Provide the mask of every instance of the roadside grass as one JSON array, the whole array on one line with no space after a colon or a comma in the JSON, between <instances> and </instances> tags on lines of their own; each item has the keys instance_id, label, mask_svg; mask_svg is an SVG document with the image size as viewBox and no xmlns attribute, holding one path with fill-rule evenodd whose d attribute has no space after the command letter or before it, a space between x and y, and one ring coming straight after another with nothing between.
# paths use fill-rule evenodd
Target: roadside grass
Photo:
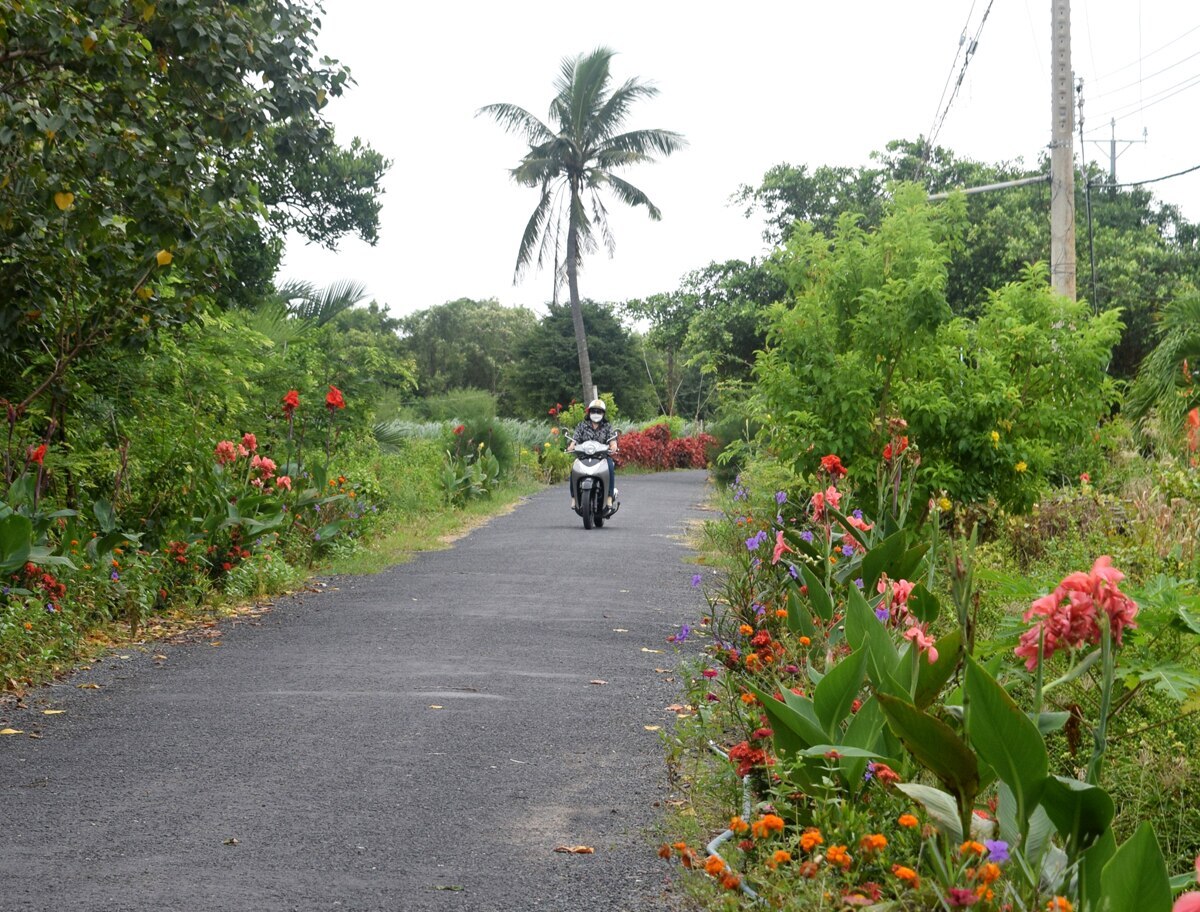
<instances>
[{"instance_id":1,"label":"roadside grass","mask_svg":"<svg viewBox=\"0 0 1200 912\"><path fill-rule=\"evenodd\" d=\"M530 480L518 480L494 493L490 498L470 501L463 507L403 516L389 529L371 541L369 545L336 555L316 569L318 574L329 573L341 575L371 575L382 571L393 565L406 563L422 552L446 549L463 536L484 525L492 518L513 511L525 498L545 488L540 483Z\"/></svg>"}]
</instances>

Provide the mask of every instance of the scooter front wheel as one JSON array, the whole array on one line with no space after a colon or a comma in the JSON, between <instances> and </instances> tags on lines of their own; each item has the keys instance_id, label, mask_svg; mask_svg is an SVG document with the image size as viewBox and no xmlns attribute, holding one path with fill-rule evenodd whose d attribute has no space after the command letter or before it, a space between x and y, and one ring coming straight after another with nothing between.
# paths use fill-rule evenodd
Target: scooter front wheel
<instances>
[{"instance_id":1,"label":"scooter front wheel","mask_svg":"<svg viewBox=\"0 0 1200 912\"><path fill-rule=\"evenodd\" d=\"M583 512L582 517L585 530L592 530L594 522L594 511L592 501L592 495L589 494L588 502L583 504Z\"/></svg>"}]
</instances>

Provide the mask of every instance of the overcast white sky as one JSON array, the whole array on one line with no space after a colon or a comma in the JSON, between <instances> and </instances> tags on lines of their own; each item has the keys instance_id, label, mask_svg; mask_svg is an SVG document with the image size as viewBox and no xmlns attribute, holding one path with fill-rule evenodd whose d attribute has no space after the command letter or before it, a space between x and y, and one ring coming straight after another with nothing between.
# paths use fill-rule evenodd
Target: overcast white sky
<instances>
[{"instance_id":1,"label":"overcast white sky","mask_svg":"<svg viewBox=\"0 0 1200 912\"><path fill-rule=\"evenodd\" d=\"M518 104L545 120L561 59L605 45L615 49L614 80L636 77L655 83L661 94L634 107L628 127L671 129L686 135L690 147L667 159L621 172L663 210L659 223L612 200L609 219L617 242L615 259L602 252L585 260L580 281L583 296L611 302L675 289L683 274L719 259L762 257L761 223L728 202L741 183L755 184L775 163L860 166L889 140L930 134L963 32L975 36L989 0L741 1L614 0L585 4L532 0L399 4L391 0L327 0L319 48L349 65L358 84L326 110L344 144L357 134L395 163L384 181L381 239L375 248L347 239L334 254L296 240L289 245L281 275L323 285L345 277L365 283L371 296L397 316L465 296L539 308L551 296L550 272L531 273L516 287L512 280L518 241L537 200L536 191L514 185L508 173L528 147L475 110L493 101ZM1105 144L1087 143L1087 159L1108 163L1109 118L1117 116L1116 137L1149 141L1119 148L1118 181L1145 180L1200 165L1200 5L1193 0L1073 0L1073 69L1084 81L1086 133ZM1031 165L1050 141L1050 0L993 0L973 57L936 141L960 155L988 162L1021 158ZM1151 186L1160 199L1180 205L1190 221L1200 220L1200 171Z\"/></svg>"}]
</instances>

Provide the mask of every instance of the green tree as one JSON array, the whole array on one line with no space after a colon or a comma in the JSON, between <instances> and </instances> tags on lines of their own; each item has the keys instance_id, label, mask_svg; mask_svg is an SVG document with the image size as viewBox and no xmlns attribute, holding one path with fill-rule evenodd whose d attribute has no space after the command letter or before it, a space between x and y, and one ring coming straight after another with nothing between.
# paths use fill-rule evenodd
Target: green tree
<instances>
[{"instance_id":1,"label":"green tree","mask_svg":"<svg viewBox=\"0 0 1200 912\"><path fill-rule=\"evenodd\" d=\"M1161 332L1157 345L1143 361L1127 398L1127 407L1131 417L1138 420L1145 419L1153 408L1183 440L1184 414L1200 406L1200 292L1193 290L1170 302L1164 309L1160 328Z\"/></svg>"},{"instance_id":2,"label":"green tree","mask_svg":"<svg viewBox=\"0 0 1200 912\"><path fill-rule=\"evenodd\" d=\"M583 397L590 398L593 376L578 286L578 271L584 254L597 250L599 234L612 256L614 246L601 191L607 189L628 206L644 206L653 220L661 219L661 213L643 192L616 174L617 169L654 160L653 154L669 155L686 144L681 135L657 128L621 132L633 102L656 95L657 89L633 78L612 89L610 67L613 51L602 46L591 53L563 59L549 111L550 127L521 107L506 103L487 105L478 112L490 115L509 131L521 134L531 148L511 174L515 182L540 190L540 199L524 231L517 256L516 279L534 262L539 267L552 259L556 290L564 272L569 291ZM558 246L565 239L565 256Z\"/></svg>"},{"instance_id":3,"label":"green tree","mask_svg":"<svg viewBox=\"0 0 1200 912\"><path fill-rule=\"evenodd\" d=\"M577 391L573 317L569 306L552 302L548 312L518 348L517 358L505 378L518 412L532 416L544 416L547 409L557 404L567 404L575 399ZM585 300L580 305L589 327L595 379L601 390L610 391L617 397L622 415L633 418L644 417L653 412L653 393L647 381L639 339L622 324L611 308Z\"/></svg>"},{"instance_id":4,"label":"green tree","mask_svg":"<svg viewBox=\"0 0 1200 912\"><path fill-rule=\"evenodd\" d=\"M229 304L250 304L277 259L280 232L293 227L326 244L348 230L373 241L378 220L377 184L386 163L363 145L339 149L320 109L350 81L347 69L332 62L315 63L316 7L280 0L252 0L236 4L95 0L60 3L30 0L0 8L0 282L8 296L0 323L0 396L65 425L65 411L74 394L69 372L82 359L112 357L114 348L146 348L153 336L194 319L223 292ZM240 287L235 271L246 264L251 287Z\"/></svg>"},{"instance_id":5,"label":"green tree","mask_svg":"<svg viewBox=\"0 0 1200 912\"><path fill-rule=\"evenodd\" d=\"M861 479L872 477L892 419L903 418L920 450L924 484L970 502L994 497L1011 507L1028 507L1045 481L1095 470L1095 429L1115 400L1115 384L1103 371L1121 331L1116 310L1093 315L1085 302L1073 302L1049 292L1044 265L1029 266L1019 280L990 293L977 318L954 315L946 298L950 257L961 236L966 207L961 196L935 207L925 202L922 188L903 184L889 203L879 228L868 231L845 214L831 244L815 232L795 231L778 260L794 291L789 301L776 307L767 345L755 367L763 442L801 470L811 470L825 453L838 453Z\"/></svg>"},{"instance_id":6,"label":"green tree","mask_svg":"<svg viewBox=\"0 0 1200 912\"><path fill-rule=\"evenodd\" d=\"M537 324L537 316L525 307L505 307L494 299L479 301L463 298L407 315L398 323L404 346L416 363L419 373L419 391L422 396L440 395L454 389L474 388L485 390L507 402L503 385L504 370L514 359L520 345Z\"/></svg>"}]
</instances>

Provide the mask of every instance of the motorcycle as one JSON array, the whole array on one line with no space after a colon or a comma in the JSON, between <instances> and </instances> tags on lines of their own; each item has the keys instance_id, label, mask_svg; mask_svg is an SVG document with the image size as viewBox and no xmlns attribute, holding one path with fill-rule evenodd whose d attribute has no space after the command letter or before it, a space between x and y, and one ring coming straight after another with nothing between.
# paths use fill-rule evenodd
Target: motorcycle
<instances>
[{"instance_id":1,"label":"motorcycle","mask_svg":"<svg viewBox=\"0 0 1200 912\"><path fill-rule=\"evenodd\" d=\"M616 513L620 507L615 486L612 491L613 501L611 507L606 505L609 476L607 460L609 445L597 441L586 441L576 445L574 450L575 458L571 471L571 486L575 494L575 512L582 517L584 529L601 528L607 519Z\"/></svg>"}]
</instances>

